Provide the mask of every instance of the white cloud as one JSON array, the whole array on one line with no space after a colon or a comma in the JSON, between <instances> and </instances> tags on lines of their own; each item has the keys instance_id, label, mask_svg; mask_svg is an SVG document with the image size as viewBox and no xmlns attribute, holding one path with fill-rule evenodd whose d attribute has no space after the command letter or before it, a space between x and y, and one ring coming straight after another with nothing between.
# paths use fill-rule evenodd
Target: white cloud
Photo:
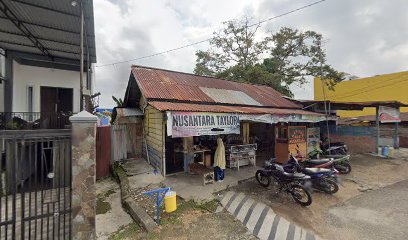
<instances>
[{"instance_id":1,"label":"white cloud","mask_svg":"<svg viewBox=\"0 0 408 240\"><path fill-rule=\"evenodd\" d=\"M265 19L313 2L312 0L293 1L285 0L257 0L253 1L237 0L210 0L206 1L190 0L151 0L94 0L98 65L140 57L194 42L210 37L213 31L218 29L223 21L249 16L256 20ZM406 0L385 1L381 0L351 0L329 1L267 23L262 26L262 32L275 31L284 26L294 27L303 30L314 30L323 34L327 41L326 45L328 61L337 69L359 76L367 76L405 70L408 63L408 17ZM195 50L206 49L209 45L205 43L177 51L134 62L96 68L96 90L102 93L100 105L106 107L113 107L112 95L123 97L132 63L169 69L191 72L195 64ZM292 90L298 98L313 98L312 82L300 88L293 85Z\"/></svg>"}]
</instances>

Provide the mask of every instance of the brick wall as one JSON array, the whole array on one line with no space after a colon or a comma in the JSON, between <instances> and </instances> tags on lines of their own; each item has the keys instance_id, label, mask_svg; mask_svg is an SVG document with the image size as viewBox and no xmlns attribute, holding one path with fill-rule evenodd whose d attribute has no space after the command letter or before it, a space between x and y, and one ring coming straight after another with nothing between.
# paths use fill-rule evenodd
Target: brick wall
<instances>
[{"instance_id":1,"label":"brick wall","mask_svg":"<svg viewBox=\"0 0 408 240\"><path fill-rule=\"evenodd\" d=\"M341 135L331 134L330 136L332 141L335 142L340 141L338 142L343 142L348 146L349 152L353 154L360 153L374 152L376 149L376 141L375 137L369 136L359 136L345 135Z\"/></svg>"},{"instance_id":2,"label":"brick wall","mask_svg":"<svg viewBox=\"0 0 408 240\"><path fill-rule=\"evenodd\" d=\"M399 143L400 147L404 148L408 148L408 136L400 136L399 141Z\"/></svg>"}]
</instances>

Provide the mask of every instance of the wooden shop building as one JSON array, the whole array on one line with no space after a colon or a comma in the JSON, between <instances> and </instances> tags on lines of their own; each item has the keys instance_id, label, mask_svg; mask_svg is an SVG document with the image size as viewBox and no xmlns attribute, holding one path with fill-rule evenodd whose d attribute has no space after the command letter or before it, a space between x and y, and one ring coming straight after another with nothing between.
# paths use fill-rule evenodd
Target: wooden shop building
<instances>
[{"instance_id":1,"label":"wooden shop building","mask_svg":"<svg viewBox=\"0 0 408 240\"><path fill-rule=\"evenodd\" d=\"M279 162L285 162L288 158L288 152L296 152L295 148L298 144L301 152L307 153L308 134L312 138L318 138L316 130L321 122L325 120L325 116L319 113L303 110L302 105L289 100L271 87L231 81L186 73L140 66L132 66L129 80L124 99L124 108L140 109L144 115L140 116L143 131L142 157L161 172L163 176L184 171L189 171L191 164L199 164L207 168L211 169L214 153L217 146L216 139L222 137L226 151L227 167L238 169L247 165L255 165L262 166L264 161L275 156Z\"/></svg>"}]
</instances>

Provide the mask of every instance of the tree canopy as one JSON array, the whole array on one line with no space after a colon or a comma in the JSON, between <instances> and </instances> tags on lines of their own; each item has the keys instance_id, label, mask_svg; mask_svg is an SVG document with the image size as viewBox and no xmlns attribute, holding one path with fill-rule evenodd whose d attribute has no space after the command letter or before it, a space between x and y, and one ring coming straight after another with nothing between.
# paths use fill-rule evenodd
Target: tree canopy
<instances>
[{"instance_id":1,"label":"tree canopy","mask_svg":"<svg viewBox=\"0 0 408 240\"><path fill-rule=\"evenodd\" d=\"M262 38L256 35L260 25L258 24L250 24L248 18L243 19L245 20L224 22L224 27L221 31L213 33L213 37L210 41L210 48L206 51L196 51L196 65L194 71L197 74L218 77L241 82L246 82L271 86L282 93L288 96L293 96L289 86L295 84L302 86L306 81L307 76L320 76L324 79L331 79L325 83L331 88L338 82L343 79L343 74L337 71L326 63L326 56L325 51L322 46L323 40L322 35L313 31L307 31L303 32L298 30L286 27L282 28L277 32L269 34Z\"/></svg>"}]
</instances>

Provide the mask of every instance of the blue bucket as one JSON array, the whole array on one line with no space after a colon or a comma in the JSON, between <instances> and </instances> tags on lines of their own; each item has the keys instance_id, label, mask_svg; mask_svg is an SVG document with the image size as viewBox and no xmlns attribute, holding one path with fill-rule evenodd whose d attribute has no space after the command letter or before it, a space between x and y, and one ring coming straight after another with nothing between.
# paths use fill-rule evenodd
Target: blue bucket
<instances>
[{"instance_id":1,"label":"blue bucket","mask_svg":"<svg viewBox=\"0 0 408 240\"><path fill-rule=\"evenodd\" d=\"M390 154L390 149L387 145L386 147L383 147L382 150L382 154L383 156L387 156L387 158Z\"/></svg>"}]
</instances>

